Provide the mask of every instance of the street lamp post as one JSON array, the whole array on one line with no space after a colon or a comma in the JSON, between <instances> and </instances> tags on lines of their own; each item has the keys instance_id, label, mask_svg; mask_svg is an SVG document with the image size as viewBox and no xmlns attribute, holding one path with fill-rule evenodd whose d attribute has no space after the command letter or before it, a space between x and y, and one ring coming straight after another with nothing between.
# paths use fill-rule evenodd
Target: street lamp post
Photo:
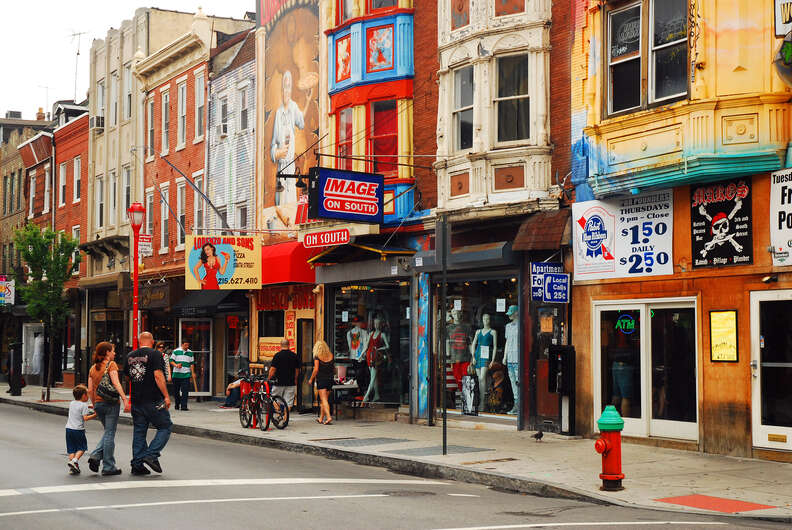
<instances>
[{"instance_id":1,"label":"street lamp post","mask_svg":"<svg viewBox=\"0 0 792 530\"><path fill-rule=\"evenodd\" d=\"M139 260L138 255L140 230L145 216L145 207L139 201L131 204L128 210L128 217L134 233L133 252L133 321L132 338L133 350L138 349L138 336L139 332L138 323L138 282Z\"/></svg>"}]
</instances>

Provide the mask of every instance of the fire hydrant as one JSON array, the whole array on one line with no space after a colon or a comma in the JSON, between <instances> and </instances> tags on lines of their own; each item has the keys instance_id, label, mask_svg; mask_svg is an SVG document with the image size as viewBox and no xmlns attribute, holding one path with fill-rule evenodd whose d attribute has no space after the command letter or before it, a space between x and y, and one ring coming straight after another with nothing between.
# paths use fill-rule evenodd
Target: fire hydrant
<instances>
[{"instance_id":1,"label":"fire hydrant","mask_svg":"<svg viewBox=\"0 0 792 530\"><path fill-rule=\"evenodd\" d=\"M595 443L595 450L602 455L602 472L599 476L602 480L602 491L619 491L623 489L622 482L624 475L621 468L621 432L624 427L624 421L614 406L608 404L597 423L601 433L600 437Z\"/></svg>"}]
</instances>

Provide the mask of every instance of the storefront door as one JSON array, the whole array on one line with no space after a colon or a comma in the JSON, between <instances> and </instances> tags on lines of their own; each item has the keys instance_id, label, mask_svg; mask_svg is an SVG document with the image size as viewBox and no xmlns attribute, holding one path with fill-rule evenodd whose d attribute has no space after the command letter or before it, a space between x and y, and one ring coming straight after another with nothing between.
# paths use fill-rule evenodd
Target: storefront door
<instances>
[{"instance_id":1,"label":"storefront door","mask_svg":"<svg viewBox=\"0 0 792 530\"><path fill-rule=\"evenodd\" d=\"M308 383L313 369L313 358L312 354L314 333L314 321L311 319L297 319L297 338L296 351L300 365L300 382L298 394L298 410L303 411L312 409L314 400L313 385Z\"/></svg>"},{"instance_id":2,"label":"storefront door","mask_svg":"<svg viewBox=\"0 0 792 530\"><path fill-rule=\"evenodd\" d=\"M792 450L792 363L792 291L788 290L751 292L751 356L753 445L759 447L786 450Z\"/></svg>"},{"instance_id":3,"label":"storefront door","mask_svg":"<svg viewBox=\"0 0 792 530\"><path fill-rule=\"evenodd\" d=\"M635 436L652 436L696 440L698 436L697 415L697 361L695 301L663 301L622 304L609 302L595 305L595 328L600 331L594 335L595 421L606 405L614 405L625 420L624 434Z\"/></svg>"},{"instance_id":4,"label":"storefront door","mask_svg":"<svg viewBox=\"0 0 792 530\"><path fill-rule=\"evenodd\" d=\"M193 352L195 361L195 378L191 392L195 395L202 395L207 396L211 395L212 361L212 319L180 319L179 328L179 346L186 340L190 343L189 349Z\"/></svg>"}]
</instances>

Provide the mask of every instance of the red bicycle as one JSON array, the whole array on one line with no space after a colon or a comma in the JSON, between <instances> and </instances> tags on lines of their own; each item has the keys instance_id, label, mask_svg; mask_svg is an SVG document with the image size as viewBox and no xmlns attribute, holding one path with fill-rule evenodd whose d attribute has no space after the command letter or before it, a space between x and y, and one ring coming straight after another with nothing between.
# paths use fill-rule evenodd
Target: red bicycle
<instances>
[{"instance_id":1,"label":"red bicycle","mask_svg":"<svg viewBox=\"0 0 792 530\"><path fill-rule=\"evenodd\" d=\"M242 377L241 390L241 399L239 411L240 422L243 428L258 427L263 431L268 430L271 421L279 429L284 429L289 423L289 409L284 399L279 396L271 396L269 382L266 377L246 375Z\"/></svg>"}]
</instances>

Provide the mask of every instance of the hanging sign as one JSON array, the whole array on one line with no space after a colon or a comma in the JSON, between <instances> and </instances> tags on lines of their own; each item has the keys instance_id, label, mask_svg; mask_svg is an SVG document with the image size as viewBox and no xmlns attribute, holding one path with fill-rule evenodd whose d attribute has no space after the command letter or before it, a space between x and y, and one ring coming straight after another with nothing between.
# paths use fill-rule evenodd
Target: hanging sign
<instances>
[{"instance_id":1,"label":"hanging sign","mask_svg":"<svg viewBox=\"0 0 792 530\"><path fill-rule=\"evenodd\" d=\"M14 304L15 292L15 280L10 279L3 275L0 275L0 305L12 306Z\"/></svg>"},{"instance_id":2,"label":"hanging sign","mask_svg":"<svg viewBox=\"0 0 792 530\"><path fill-rule=\"evenodd\" d=\"M547 273L563 273L564 271L563 264L559 263L545 262L533 262L530 264L531 276L531 295L533 300L539 301L543 301L544 285L544 275ZM504 303L504 309L501 311L505 311L505 300Z\"/></svg>"},{"instance_id":3,"label":"hanging sign","mask_svg":"<svg viewBox=\"0 0 792 530\"><path fill-rule=\"evenodd\" d=\"M736 180L698 186L691 186L691 206L692 258L694 267L751 264L753 248L752 233L752 213L750 179L738 179Z\"/></svg>"},{"instance_id":4,"label":"hanging sign","mask_svg":"<svg viewBox=\"0 0 792 530\"><path fill-rule=\"evenodd\" d=\"M153 255L152 245L153 235L149 234L140 234L138 240L138 250L139 256L144 257L149 257Z\"/></svg>"},{"instance_id":5,"label":"hanging sign","mask_svg":"<svg viewBox=\"0 0 792 530\"><path fill-rule=\"evenodd\" d=\"M792 169L779 171L771 174L770 209L770 239L773 250L772 257L774 266L788 266L792 264Z\"/></svg>"},{"instance_id":6,"label":"hanging sign","mask_svg":"<svg viewBox=\"0 0 792 530\"><path fill-rule=\"evenodd\" d=\"M309 214L312 219L329 219L378 224L382 224L383 216L383 189L384 179L382 175L316 167L311 169L310 188L310 203Z\"/></svg>"},{"instance_id":7,"label":"hanging sign","mask_svg":"<svg viewBox=\"0 0 792 530\"><path fill-rule=\"evenodd\" d=\"M547 273L543 275L543 302L548 303L569 303L569 295L570 275L566 273Z\"/></svg>"},{"instance_id":8,"label":"hanging sign","mask_svg":"<svg viewBox=\"0 0 792 530\"><path fill-rule=\"evenodd\" d=\"M673 246L673 197L670 189L653 193L641 194L623 198L599 201L587 201L573 204L572 208L574 236L575 279L584 280L648 276L673 274L672 252Z\"/></svg>"},{"instance_id":9,"label":"hanging sign","mask_svg":"<svg viewBox=\"0 0 792 530\"><path fill-rule=\"evenodd\" d=\"M307 233L304 235L303 244L305 248L311 248L333 246L346 244L350 242L350 231L346 228L339 229Z\"/></svg>"},{"instance_id":10,"label":"hanging sign","mask_svg":"<svg viewBox=\"0 0 792 530\"><path fill-rule=\"evenodd\" d=\"M186 240L187 257L185 261L185 290L209 290L260 289L262 285L261 280L261 247L259 238L250 236L234 236L208 237L187 235Z\"/></svg>"}]
</instances>

